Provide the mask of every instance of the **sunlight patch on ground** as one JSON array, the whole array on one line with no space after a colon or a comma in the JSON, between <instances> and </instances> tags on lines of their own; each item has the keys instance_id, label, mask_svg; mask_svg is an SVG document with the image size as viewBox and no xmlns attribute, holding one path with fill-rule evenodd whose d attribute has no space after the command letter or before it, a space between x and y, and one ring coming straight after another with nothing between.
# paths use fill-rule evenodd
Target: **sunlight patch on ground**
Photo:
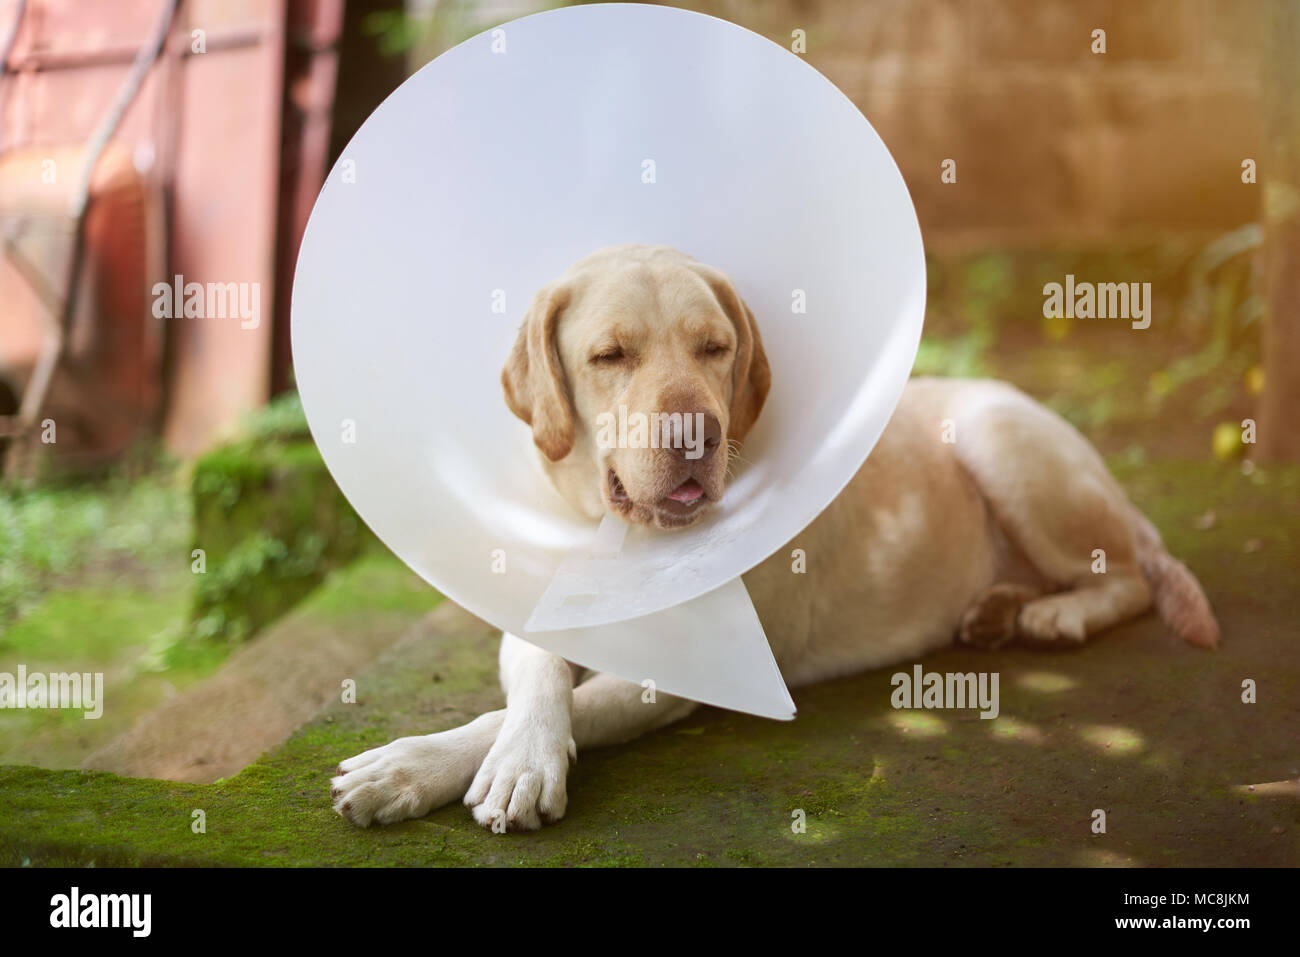
<instances>
[{"instance_id":1,"label":"sunlight patch on ground","mask_svg":"<svg viewBox=\"0 0 1300 957\"><path fill-rule=\"evenodd\" d=\"M901 733L926 738L938 737L947 734L949 730L948 723L934 715L925 712L911 711L897 711L887 717L887 721L893 728Z\"/></svg>"},{"instance_id":2,"label":"sunlight patch on ground","mask_svg":"<svg viewBox=\"0 0 1300 957\"><path fill-rule=\"evenodd\" d=\"M1077 863L1083 866L1094 867L1138 867L1143 866L1141 862L1129 855L1100 848L1090 848L1077 853Z\"/></svg>"},{"instance_id":3,"label":"sunlight patch on ground","mask_svg":"<svg viewBox=\"0 0 1300 957\"><path fill-rule=\"evenodd\" d=\"M1234 786L1233 791L1240 794L1268 797L1282 797L1300 801L1300 780L1287 780L1283 781Z\"/></svg>"},{"instance_id":4,"label":"sunlight patch on ground","mask_svg":"<svg viewBox=\"0 0 1300 957\"><path fill-rule=\"evenodd\" d=\"M1136 732L1131 729L1118 726L1092 725L1080 729L1080 737L1086 742L1101 751L1111 756L1126 756L1138 753L1146 746L1143 738Z\"/></svg>"},{"instance_id":5,"label":"sunlight patch on ground","mask_svg":"<svg viewBox=\"0 0 1300 957\"><path fill-rule=\"evenodd\" d=\"M990 734L996 739L1006 741L1015 741L1033 744L1043 744L1047 738L1042 731L1032 725L1008 716L1000 716L995 720L990 722Z\"/></svg>"},{"instance_id":6,"label":"sunlight patch on ground","mask_svg":"<svg viewBox=\"0 0 1300 957\"><path fill-rule=\"evenodd\" d=\"M1019 687L1029 690L1047 694L1063 692L1074 688L1077 683L1074 679L1062 674L1053 672L1030 672L1019 676L1016 683Z\"/></svg>"}]
</instances>

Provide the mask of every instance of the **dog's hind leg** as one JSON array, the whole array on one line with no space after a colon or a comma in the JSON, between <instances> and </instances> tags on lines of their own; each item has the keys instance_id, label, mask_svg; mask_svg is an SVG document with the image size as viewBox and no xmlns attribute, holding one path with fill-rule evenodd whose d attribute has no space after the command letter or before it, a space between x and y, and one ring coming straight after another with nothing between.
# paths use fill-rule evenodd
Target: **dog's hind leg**
<instances>
[{"instance_id":1,"label":"dog's hind leg","mask_svg":"<svg viewBox=\"0 0 1300 957\"><path fill-rule=\"evenodd\" d=\"M999 582L990 586L977 596L965 612L959 625L957 637L960 642L991 650L995 650L1010 643L1016 638L1018 617L1025 604L1039 597L1041 592L1032 586L1008 582Z\"/></svg>"},{"instance_id":2,"label":"dog's hind leg","mask_svg":"<svg viewBox=\"0 0 1300 957\"><path fill-rule=\"evenodd\" d=\"M1067 422L1014 389L1000 384L981 383L962 396L960 409L955 415L955 456L978 487L999 527L1049 586L1039 598L1027 589L1003 596L1015 617L1015 636L1029 643L1082 642L1087 636L1138 615L1152 606L1152 594L1140 562L1131 506L1094 448ZM972 612L982 607L978 598Z\"/></svg>"}]
</instances>

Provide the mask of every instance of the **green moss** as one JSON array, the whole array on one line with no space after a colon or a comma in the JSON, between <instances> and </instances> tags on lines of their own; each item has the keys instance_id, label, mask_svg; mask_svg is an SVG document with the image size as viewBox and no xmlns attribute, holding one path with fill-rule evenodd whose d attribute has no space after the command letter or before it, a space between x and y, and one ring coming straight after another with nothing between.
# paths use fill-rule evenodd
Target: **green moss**
<instances>
[{"instance_id":1,"label":"green moss","mask_svg":"<svg viewBox=\"0 0 1300 957\"><path fill-rule=\"evenodd\" d=\"M331 572L324 587L317 589L300 605L300 609L321 616L355 616L360 608L368 615L391 612L418 614L429 611L442 597L387 550L376 549L365 553L345 569Z\"/></svg>"},{"instance_id":2,"label":"green moss","mask_svg":"<svg viewBox=\"0 0 1300 957\"><path fill-rule=\"evenodd\" d=\"M193 549L203 554L196 557L195 594L189 641L178 646L177 654L190 654L194 644L243 641L300 601L316 587L330 571L351 561L374 539L334 484L314 444L283 435L288 426L281 423L254 431L253 436L207 454L196 465L192 481L195 522Z\"/></svg>"},{"instance_id":3,"label":"green moss","mask_svg":"<svg viewBox=\"0 0 1300 957\"><path fill-rule=\"evenodd\" d=\"M162 468L141 477L115 473L99 480L30 488L0 485L0 635L18 618L38 605L49 591L66 587L85 575L95 575L109 569L120 582L146 581L176 558L188 537L189 521L186 489L173 468Z\"/></svg>"},{"instance_id":4,"label":"green moss","mask_svg":"<svg viewBox=\"0 0 1300 957\"><path fill-rule=\"evenodd\" d=\"M305 414L298 393L294 391L288 391L274 398L264 406L245 417L240 432L247 438L264 441L271 439L293 441L308 439L310 434Z\"/></svg>"},{"instance_id":5,"label":"green moss","mask_svg":"<svg viewBox=\"0 0 1300 957\"><path fill-rule=\"evenodd\" d=\"M48 595L27 615L0 636L0 654L6 659L33 661L74 661L85 667L98 666L115 659L119 654L124 636L133 636L136 643L146 642L150 636L175 623L181 604L178 595L160 596L152 591L128 588L114 591L101 581L88 587L80 587Z\"/></svg>"},{"instance_id":6,"label":"green moss","mask_svg":"<svg viewBox=\"0 0 1300 957\"><path fill-rule=\"evenodd\" d=\"M1236 468L1192 463L1151 463L1120 468L1134 500L1156 520L1171 547L1201 576L1224 627L1224 647L1215 654L1180 646L1151 615L1114 629L1074 651L1054 653L1014 648L993 655L955 646L925 658L928 671L999 671L1002 715L1014 721L1015 734L970 714L944 713L935 735L919 734L889 706L891 668L796 690L799 719L785 724L704 708L684 723L620 747L584 752L570 774L568 814L559 824L529 835L494 835L477 827L459 804L400 825L357 831L330 810L327 782L338 760L402 735L444 730L502 704L495 673L496 637L474 625L398 646L358 678L358 704L334 706L242 773L210 786L190 786L83 773L0 767L0 863L43 865L177 864L256 865L763 866L877 865L1018 866L1114 864L1297 866L1300 846L1294 802L1239 794L1234 786L1297 776L1294 728L1300 726L1300 660L1284 651L1300 642L1294 615L1295 542L1300 540L1300 469L1277 469L1246 478ZM1259 704L1240 703L1241 676L1260 680ZM1094 807L1108 811L1109 833L1093 836L1088 825ZM314 597L321 612L343 612L344 598ZM191 834L191 811L206 810L207 834ZM1196 528L1208 505L1218 513L1213 528ZM803 834L791 828L797 810L807 817Z\"/></svg>"},{"instance_id":7,"label":"green moss","mask_svg":"<svg viewBox=\"0 0 1300 957\"><path fill-rule=\"evenodd\" d=\"M0 488L0 671L13 673L21 663L31 672L74 670L104 672L105 695L111 703L99 720L84 720L80 711L0 710L0 760L56 767L76 766L84 756L125 729L133 718L196 678L202 669L180 668L162 674L142 665L155 648L183 630L192 580L188 570L189 515L186 488L174 466L156 465L152 471L136 476L123 469L105 476L32 488Z\"/></svg>"}]
</instances>

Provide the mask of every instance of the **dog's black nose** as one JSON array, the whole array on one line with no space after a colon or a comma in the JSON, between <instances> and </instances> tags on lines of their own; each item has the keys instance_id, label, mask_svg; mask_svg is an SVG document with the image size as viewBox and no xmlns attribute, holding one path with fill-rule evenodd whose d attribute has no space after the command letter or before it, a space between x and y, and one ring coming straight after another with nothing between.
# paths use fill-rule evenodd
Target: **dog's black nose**
<instances>
[{"instance_id":1,"label":"dog's black nose","mask_svg":"<svg viewBox=\"0 0 1300 957\"><path fill-rule=\"evenodd\" d=\"M682 457L691 462L706 461L715 453L722 441L722 430L720 422L715 416L705 413L682 413L684 434L677 435L672 447Z\"/></svg>"}]
</instances>

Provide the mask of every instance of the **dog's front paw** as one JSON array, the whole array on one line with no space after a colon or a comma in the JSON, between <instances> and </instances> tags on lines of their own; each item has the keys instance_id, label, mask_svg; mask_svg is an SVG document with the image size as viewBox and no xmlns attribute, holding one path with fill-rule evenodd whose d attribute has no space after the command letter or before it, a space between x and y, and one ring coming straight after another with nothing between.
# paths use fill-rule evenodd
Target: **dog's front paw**
<instances>
[{"instance_id":1,"label":"dog's front paw","mask_svg":"<svg viewBox=\"0 0 1300 957\"><path fill-rule=\"evenodd\" d=\"M576 745L566 729L563 733L535 725L514 727L507 724L495 742L466 793L464 802L480 825L501 834L508 830L536 830L544 823L553 823L563 817L567 804L566 781L570 761L576 761Z\"/></svg>"},{"instance_id":2,"label":"dog's front paw","mask_svg":"<svg viewBox=\"0 0 1300 957\"><path fill-rule=\"evenodd\" d=\"M435 808L454 801L464 794L482 752L475 749L471 740L458 729L442 733L402 738L344 761L338 767L339 775L333 778L331 792L334 810L354 825L365 827L373 823L384 824L423 816Z\"/></svg>"}]
</instances>

